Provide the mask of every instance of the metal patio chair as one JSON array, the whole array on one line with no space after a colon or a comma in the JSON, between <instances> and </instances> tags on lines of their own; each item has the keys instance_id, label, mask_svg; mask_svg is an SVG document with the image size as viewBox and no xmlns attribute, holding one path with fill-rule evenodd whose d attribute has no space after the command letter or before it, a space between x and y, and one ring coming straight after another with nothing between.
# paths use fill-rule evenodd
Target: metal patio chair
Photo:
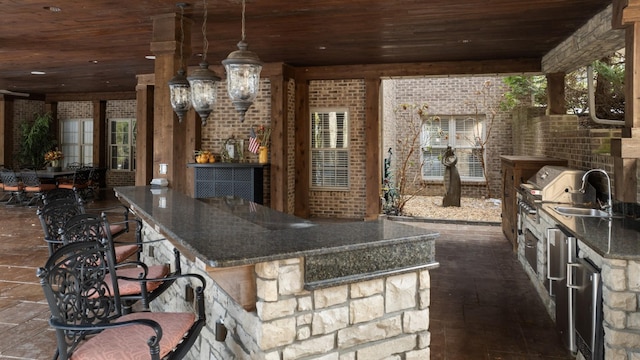
<instances>
[{"instance_id":1,"label":"metal patio chair","mask_svg":"<svg viewBox=\"0 0 640 360\"><path fill-rule=\"evenodd\" d=\"M5 203L5 206L17 206L22 205L24 198L24 186L14 171L9 169L2 169L0 172L0 179L2 183L3 190L8 197Z\"/></svg>"},{"instance_id":2,"label":"metal patio chair","mask_svg":"<svg viewBox=\"0 0 640 360\"><path fill-rule=\"evenodd\" d=\"M37 170L28 169L24 169L20 171L20 177L22 181L23 187L24 201L26 201L25 206L32 206L36 205L41 201L43 194L56 188L56 184L43 182L38 176Z\"/></svg>"},{"instance_id":3,"label":"metal patio chair","mask_svg":"<svg viewBox=\"0 0 640 360\"><path fill-rule=\"evenodd\" d=\"M180 255L178 250L174 248L174 272L169 264L148 265L140 261L124 260L119 260L114 250L115 265L119 277L138 279L157 279L157 281L146 281L142 290L138 281L117 280L125 313L131 312L133 305L139 301L143 311L149 310L149 303L159 296L172 285L175 275L181 274ZM60 232L63 245L76 242L97 241L108 241L111 249L117 249L109 230L109 223L105 215L87 214L79 214L70 218Z\"/></svg>"},{"instance_id":4,"label":"metal patio chair","mask_svg":"<svg viewBox=\"0 0 640 360\"><path fill-rule=\"evenodd\" d=\"M187 282L195 291L195 304L192 311L178 312L140 312L123 314L121 305L122 301L113 254L108 242L89 241L68 244L57 249L49 258L44 266L38 269L37 273L51 313L49 324L55 330L57 341L56 358L64 360L72 358L76 360L112 358L117 359L181 359L186 355L195 342L206 322L203 291L206 285L204 278L197 274L185 274L174 276L183 287ZM139 280L142 288L147 280L141 279L129 279L133 281Z\"/></svg>"}]
</instances>

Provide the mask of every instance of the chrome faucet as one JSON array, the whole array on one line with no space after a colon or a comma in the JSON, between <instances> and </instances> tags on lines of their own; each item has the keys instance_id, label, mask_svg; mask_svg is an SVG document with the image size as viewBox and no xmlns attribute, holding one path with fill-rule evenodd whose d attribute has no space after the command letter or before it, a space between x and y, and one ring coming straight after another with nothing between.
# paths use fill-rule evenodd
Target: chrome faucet
<instances>
[{"instance_id":1,"label":"chrome faucet","mask_svg":"<svg viewBox=\"0 0 640 360\"><path fill-rule=\"evenodd\" d=\"M606 171L602 169L593 169L586 171L582 178L582 184L579 192L584 194L586 191L586 180L590 173L595 172L599 172L605 175L607 182L608 200L606 205L602 206L602 209L608 212L609 216L613 216L612 201L612 194L611 181L610 177Z\"/></svg>"}]
</instances>

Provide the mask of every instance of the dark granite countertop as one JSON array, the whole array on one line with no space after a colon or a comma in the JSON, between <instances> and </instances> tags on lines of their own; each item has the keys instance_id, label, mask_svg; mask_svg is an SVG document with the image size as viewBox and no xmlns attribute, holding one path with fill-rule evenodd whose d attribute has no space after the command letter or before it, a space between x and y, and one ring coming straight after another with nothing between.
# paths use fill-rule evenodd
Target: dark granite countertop
<instances>
[{"instance_id":1,"label":"dark granite countertop","mask_svg":"<svg viewBox=\"0 0 640 360\"><path fill-rule=\"evenodd\" d=\"M146 186L115 187L114 191L120 200L127 205L139 216L164 234L188 249L208 266L217 267L226 267L305 256L315 256L374 248L404 245L415 243L430 243L428 255L419 255L437 266L433 242L439 233L383 219L374 221L315 223L238 198L224 198L194 199L171 189Z\"/></svg>"},{"instance_id":2,"label":"dark granite countertop","mask_svg":"<svg viewBox=\"0 0 640 360\"><path fill-rule=\"evenodd\" d=\"M565 216L558 213L554 210L555 204L542 204L541 209L550 216L560 225L599 254L605 258L632 260L640 260L640 223L633 219L621 216L615 216L611 218L586 217L576 216Z\"/></svg>"}]
</instances>

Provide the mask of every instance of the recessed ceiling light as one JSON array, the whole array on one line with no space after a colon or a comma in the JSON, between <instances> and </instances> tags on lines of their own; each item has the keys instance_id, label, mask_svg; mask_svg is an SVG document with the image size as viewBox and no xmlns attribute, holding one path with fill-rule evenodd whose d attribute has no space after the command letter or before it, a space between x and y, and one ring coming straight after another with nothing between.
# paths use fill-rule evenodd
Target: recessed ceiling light
<instances>
[{"instance_id":1,"label":"recessed ceiling light","mask_svg":"<svg viewBox=\"0 0 640 360\"><path fill-rule=\"evenodd\" d=\"M326 50L326 47L324 46L318 46L318 49L321 50Z\"/></svg>"},{"instance_id":2,"label":"recessed ceiling light","mask_svg":"<svg viewBox=\"0 0 640 360\"><path fill-rule=\"evenodd\" d=\"M53 6L44 6L43 8L51 12L61 12L62 10L61 8Z\"/></svg>"},{"instance_id":3,"label":"recessed ceiling light","mask_svg":"<svg viewBox=\"0 0 640 360\"><path fill-rule=\"evenodd\" d=\"M145 59L151 60L155 60L156 58L156 56L154 55L149 55L145 56Z\"/></svg>"},{"instance_id":4,"label":"recessed ceiling light","mask_svg":"<svg viewBox=\"0 0 640 360\"><path fill-rule=\"evenodd\" d=\"M34 75L44 75L47 73L43 71L31 71L31 74Z\"/></svg>"},{"instance_id":5,"label":"recessed ceiling light","mask_svg":"<svg viewBox=\"0 0 640 360\"><path fill-rule=\"evenodd\" d=\"M100 61L96 60L91 60L88 62L95 64L96 64Z\"/></svg>"}]
</instances>

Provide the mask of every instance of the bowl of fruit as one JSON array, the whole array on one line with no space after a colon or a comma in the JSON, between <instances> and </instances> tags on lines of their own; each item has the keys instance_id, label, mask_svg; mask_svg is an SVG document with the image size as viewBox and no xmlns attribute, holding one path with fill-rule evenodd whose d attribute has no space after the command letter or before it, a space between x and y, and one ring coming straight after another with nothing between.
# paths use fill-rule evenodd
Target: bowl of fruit
<instances>
[{"instance_id":1,"label":"bowl of fruit","mask_svg":"<svg viewBox=\"0 0 640 360\"><path fill-rule=\"evenodd\" d=\"M195 157L196 163L202 164L205 163L213 163L216 161L215 156L214 154L207 150L200 150L195 152Z\"/></svg>"}]
</instances>

